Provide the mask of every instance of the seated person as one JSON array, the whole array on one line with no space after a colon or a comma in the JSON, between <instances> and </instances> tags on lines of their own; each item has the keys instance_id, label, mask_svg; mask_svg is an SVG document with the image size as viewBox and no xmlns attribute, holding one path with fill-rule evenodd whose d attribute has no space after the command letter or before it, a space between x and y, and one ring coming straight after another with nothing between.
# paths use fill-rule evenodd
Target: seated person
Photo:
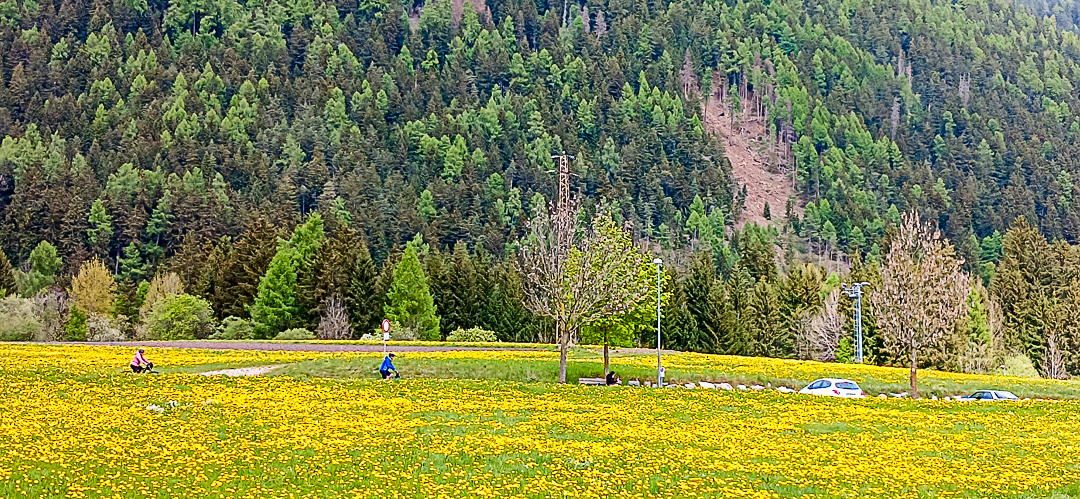
<instances>
[{"instance_id":1,"label":"seated person","mask_svg":"<svg viewBox=\"0 0 1080 499\"><path fill-rule=\"evenodd\" d=\"M385 357L383 362L379 369L382 379L389 379L393 376L394 377L400 377L397 372L395 367L392 362L392 360L395 356L395 354L391 352Z\"/></svg>"},{"instance_id":2,"label":"seated person","mask_svg":"<svg viewBox=\"0 0 1080 499\"><path fill-rule=\"evenodd\" d=\"M144 357L144 349L139 347L131 362L131 368L134 373L149 372L153 369L153 364Z\"/></svg>"},{"instance_id":3,"label":"seated person","mask_svg":"<svg viewBox=\"0 0 1080 499\"><path fill-rule=\"evenodd\" d=\"M614 371L610 371L606 377L606 385L610 386L613 385L621 385L621 378L618 377Z\"/></svg>"}]
</instances>

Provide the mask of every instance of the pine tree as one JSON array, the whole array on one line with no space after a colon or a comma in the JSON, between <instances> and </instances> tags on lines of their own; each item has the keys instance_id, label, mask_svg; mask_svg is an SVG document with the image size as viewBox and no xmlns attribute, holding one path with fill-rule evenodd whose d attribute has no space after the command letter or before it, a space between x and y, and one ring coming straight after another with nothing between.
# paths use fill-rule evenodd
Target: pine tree
<instances>
[{"instance_id":1,"label":"pine tree","mask_svg":"<svg viewBox=\"0 0 1080 499\"><path fill-rule=\"evenodd\" d=\"M422 268L414 244L409 244L406 248L401 261L393 271L393 281L387 294L387 303L383 309L388 319L416 332L422 340L441 340L440 322L429 286L428 279Z\"/></svg>"}]
</instances>

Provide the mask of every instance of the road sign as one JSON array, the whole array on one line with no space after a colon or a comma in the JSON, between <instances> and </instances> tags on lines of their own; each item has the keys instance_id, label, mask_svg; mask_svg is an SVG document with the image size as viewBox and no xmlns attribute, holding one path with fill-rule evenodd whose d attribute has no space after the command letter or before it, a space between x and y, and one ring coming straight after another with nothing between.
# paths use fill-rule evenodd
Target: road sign
<instances>
[{"instance_id":1,"label":"road sign","mask_svg":"<svg viewBox=\"0 0 1080 499\"><path fill-rule=\"evenodd\" d=\"M384 333L389 333L391 324L389 320L385 318L382 322L381 327Z\"/></svg>"}]
</instances>

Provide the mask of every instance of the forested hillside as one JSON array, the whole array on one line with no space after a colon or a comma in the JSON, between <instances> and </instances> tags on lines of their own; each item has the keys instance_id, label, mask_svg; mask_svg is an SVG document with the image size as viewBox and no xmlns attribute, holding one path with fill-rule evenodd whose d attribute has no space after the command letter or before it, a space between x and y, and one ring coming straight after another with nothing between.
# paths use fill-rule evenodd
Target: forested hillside
<instances>
[{"instance_id":1,"label":"forested hillside","mask_svg":"<svg viewBox=\"0 0 1080 499\"><path fill-rule=\"evenodd\" d=\"M184 291L206 300L216 318L253 316L271 329L316 325L333 296L344 300L353 328L363 334L376 325L400 268L415 257L430 285L443 336L457 328L484 327L507 339L535 339L545 325L521 306L516 254L530 217L555 199L554 153L573 154L571 185L589 212L603 199L638 242L676 261L669 340L681 348L774 356L812 356L799 338L841 277L807 261L853 261L853 277L871 280L903 211L919 210L955 243L966 267L989 285L1009 241L1001 236L1022 216L1046 237L1073 242L1080 237L1078 212L1080 41L1062 3L1033 9L1058 18L1044 18L1005 0L953 3L918 0L772 1L591 1L583 4L524 0L414 3L296 0L52 1L6 0L0 4L0 221L0 244L16 271L0 270L0 288L24 294L67 287L86 261L101 260L118 284L112 313L146 321L139 307L167 285L150 279L174 271ZM705 100L719 100L733 126L746 119L764 122L775 169L791 174L800 197L771 210L772 228L733 226L744 196L719 143L703 127ZM1002 343L1039 361L1047 328L1026 310L1010 311ZM958 339L933 365L958 368L967 344ZM291 289L281 317L265 299L282 286ZM992 301L985 289L972 293L980 304Z\"/></svg>"}]
</instances>

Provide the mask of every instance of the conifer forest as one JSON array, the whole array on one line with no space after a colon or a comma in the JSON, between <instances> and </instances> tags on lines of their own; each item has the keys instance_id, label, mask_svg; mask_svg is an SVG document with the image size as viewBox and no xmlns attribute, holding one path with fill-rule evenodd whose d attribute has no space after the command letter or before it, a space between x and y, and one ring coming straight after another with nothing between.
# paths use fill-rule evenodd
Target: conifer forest
<instances>
[{"instance_id":1,"label":"conifer forest","mask_svg":"<svg viewBox=\"0 0 1080 499\"><path fill-rule=\"evenodd\" d=\"M875 294L896 282L897 250L908 226L940 235L942 257L959 263L962 311L919 350L918 366L969 372L1030 372L1057 379L1080 373L1080 6L1072 0L413 0L2 0L0 8L0 291L1 339L72 340L215 338L361 338L388 317L405 339L555 342L557 325L527 305L521 259L532 225L559 201L558 154L571 154L569 182L579 233L600 213L626 232L635 246L664 262L663 347L726 354L845 361L853 359L854 301L842 292L841 283L867 282L862 303L866 359L877 364L908 365L908 355L884 326L899 305ZM578 341L600 337L616 346L655 346L655 305L646 298L638 308L572 331ZM787 201L758 209L746 203L760 182L736 175L735 146L754 150L757 168L779 179ZM912 271L925 270L915 249Z\"/></svg>"}]
</instances>

